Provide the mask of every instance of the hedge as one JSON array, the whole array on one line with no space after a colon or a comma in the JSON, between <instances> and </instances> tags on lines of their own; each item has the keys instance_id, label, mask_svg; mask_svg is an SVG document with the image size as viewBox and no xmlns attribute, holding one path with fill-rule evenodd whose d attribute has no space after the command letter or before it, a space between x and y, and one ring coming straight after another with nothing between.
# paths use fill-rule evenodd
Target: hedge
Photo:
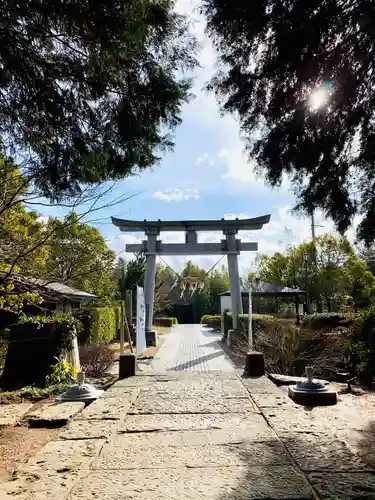
<instances>
[{"instance_id":1,"label":"hedge","mask_svg":"<svg viewBox=\"0 0 375 500\"><path fill-rule=\"evenodd\" d=\"M97 344L108 343L112 340L117 337L118 329L118 322L119 316L116 315L116 311L117 307L96 307L98 308L82 309L78 309L74 311L74 316L81 321L81 329L78 333L78 339L80 344Z\"/></svg>"},{"instance_id":2,"label":"hedge","mask_svg":"<svg viewBox=\"0 0 375 500\"><path fill-rule=\"evenodd\" d=\"M319 313L321 314L307 315L303 316L301 320L302 325L306 327L310 328L314 330L319 330L336 328L339 326L349 326L353 323L355 319L355 315L351 314L339 313Z\"/></svg>"},{"instance_id":3,"label":"hedge","mask_svg":"<svg viewBox=\"0 0 375 500\"><path fill-rule=\"evenodd\" d=\"M215 329L220 329L221 327L221 316L219 315L203 315L200 321L201 324L204 324Z\"/></svg>"},{"instance_id":4,"label":"hedge","mask_svg":"<svg viewBox=\"0 0 375 500\"><path fill-rule=\"evenodd\" d=\"M257 329L261 329L270 324L276 321L280 321L280 318L275 317L270 315L262 314L252 314L252 327L254 333ZM239 328L244 332L248 332L248 316L249 315L245 314L238 315L239 323ZM229 329L233 329L233 322L231 314L224 313L224 329L226 334Z\"/></svg>"},{"instance_id":5,"label":"hedge","mask_svg":"<svg viewBox=\"0 0 375 500\"><path fill-rule=\"evenodd\" d=\"M173 317L157 317L156 319L155 317L153 322L155 326L166 327L171 327L178 324L177 318Z\"/></svg>"}]
</instances>

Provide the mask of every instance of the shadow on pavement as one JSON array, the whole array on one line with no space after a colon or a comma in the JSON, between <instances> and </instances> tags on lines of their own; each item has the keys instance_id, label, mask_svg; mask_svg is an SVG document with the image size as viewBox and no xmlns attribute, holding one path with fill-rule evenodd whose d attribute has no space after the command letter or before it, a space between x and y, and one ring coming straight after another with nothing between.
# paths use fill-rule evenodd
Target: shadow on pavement
<instances>
[{"instance_id":1,"label":"shadow on pavement","mask_svg":"<svg viewBox=\"0 0 375 500\"><path fill-rule=\"evenodd\" d=\"M206 362L221 356L223 356L223 351L220 350L211 354L190 360L189 361L175 366L168 369L167 371L182 371L196 365L202 364Z\"/></svg>"}]
</instances>

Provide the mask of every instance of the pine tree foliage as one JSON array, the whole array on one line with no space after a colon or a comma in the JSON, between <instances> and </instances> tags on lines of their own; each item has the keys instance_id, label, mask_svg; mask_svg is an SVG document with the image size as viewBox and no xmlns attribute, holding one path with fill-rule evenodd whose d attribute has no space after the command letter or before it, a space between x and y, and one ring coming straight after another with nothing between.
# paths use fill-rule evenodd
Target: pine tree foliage
<instances>
[{"instance_id":1,"label":"pine tree foliage","mask_svg":"<svg viewBox=\"0 0 375 500\"><path fill-rule=\"evenodd\" d=\"M307 2L299 0L203 0L203 12L207 18L207 28L220 54L221 68L209 86L216 91L224 112L232 113L239 118L249 154L271 185L279 185L285 173L290 175L298 197L298 208L309 211L320 206L328 217L332 217L341 232L348 228L355 214L364 215L359 230L359 237L367 243L375 239L375 9L372 0L311 0ZM327 101L316 107L312 101L316 91L326 93Z\"/></svg>"},{"instance_id":2,"label":"pine tree foliage","mask_svg":"<svg viewBox=\"0 0 375 500\"><path fill-rule=\"evenodd\" d=\"M113 179L119 179L157 163L160 152L173 146L171 133L180 120L180 109L189 97L189 80L183 77L183 71L195 66L195 41L190 37L186 18L174 12L174 0L28 0L21 2L0 0L0 132L11 151L25 157L29 179L40 188L43 194L54 199L80 191L80 183L91 183Z\"/></svg>"}]
</instances>

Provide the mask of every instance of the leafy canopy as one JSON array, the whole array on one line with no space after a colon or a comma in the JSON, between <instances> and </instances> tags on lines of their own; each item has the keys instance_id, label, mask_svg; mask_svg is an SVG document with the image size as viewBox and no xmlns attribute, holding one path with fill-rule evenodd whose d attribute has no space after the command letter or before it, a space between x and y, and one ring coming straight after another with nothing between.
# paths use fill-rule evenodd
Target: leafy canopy
<instances>
[{"instance_id":1,"label":"leafy canopy","mask_svg":"<svg viewBox=\"0 0 375 500\"><path fill-rule=\"evenodd\" d=\"M219 52L222 66L211 84L222 104L224 112L233 113L239 118L249 154L271 185L279 185L285 172L291 176L299 200L298 208L309 211L320 206L328 217L332 217L340 231L346 231L356 213L364 216L357 235L367 243L375 240L375 57L375 18L373 1L354 2L347 0L292 0L288 1L270 0L203 0L203 11L207 18L207 28ZM326 96L320 107L311 102L314 90ZM353 196L353 192L361 193L359 197Z\"/></svg>"},{"instance_id":2,"label":"leafy canopy","mask_svg":"<svg viewBox=\"0 0 375 500\"><path fill-rule=\"evenodd\" d=\"M45 279L63 283L84 291L94 293L101 298L111 296L114 292L114 287L111 277L112 268L114 264L115 254L108 246L104 238L100 233L98 229L80 221L76 213L71 212L64 219L50 218L46 226L46 231L50 235L46 244L48 251L48 256L45 263L40 270L41 276Z\"/></svg>"},{"instance_id":3,"label":"leafy canopy","mask_svg":"<svg viewBox=\"0 0 375 500\"><path fill-rule=\"evenodd\" d=\"M336 237L329 235L324 235L316 238L313 242L303 243L298 246L289 246L284 253L277 252L272 255L261 255L259 263L260 278L264 281L302 289L308 290L311 300L316 303L318 309L323 305L330 309L338 309L349 302L353 303L355 308L368 305L375 292L375 279L368 267L366 262L357 255L353 248L345 237ZM310 260L306 262L306 255ZM313 261L310 256L314 256Z\"/></svg>"},{"instance_id":4,"label":"leafy canopy","mask_svg":"<svg viewBox=\"0 0 375 500\"><path fill-rule=\"evenodd\" d=\"M79 191L80 183L89 183L122 178L132 173L135 168L144 169L158 161L158 152L173 145L169 132L178 124L181 107L188 98L189 81L176 74L195 66L195 41L188 35L186 18L174 12L174 0L93 0L73 1L57 0L49 2L32 1L18 2L7 0L0 3L0 132L12 149L27 154L27 174L46 196L53 198Z\"/></svg>"}]
</instances>

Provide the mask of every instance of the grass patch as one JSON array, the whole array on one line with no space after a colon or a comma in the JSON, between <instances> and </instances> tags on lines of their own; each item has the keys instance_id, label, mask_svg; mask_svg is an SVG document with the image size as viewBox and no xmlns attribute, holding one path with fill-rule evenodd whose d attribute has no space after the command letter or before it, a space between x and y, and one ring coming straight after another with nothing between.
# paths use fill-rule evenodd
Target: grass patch
<instances>
[{"instance_id":1,"label":"grass patch","mask_svg":"<svg viewBox=\"0 0 375 500\"><path fill-rule=\"evenodd\" d=\"M52 397L60 394L67 390L72 384L54 384L45 388L33 387L25 387L21 389L14 391L8 391L0 392L0 404L14 403L18 403L24 401L38 401Z\"/></svg>"}]
</instances>

